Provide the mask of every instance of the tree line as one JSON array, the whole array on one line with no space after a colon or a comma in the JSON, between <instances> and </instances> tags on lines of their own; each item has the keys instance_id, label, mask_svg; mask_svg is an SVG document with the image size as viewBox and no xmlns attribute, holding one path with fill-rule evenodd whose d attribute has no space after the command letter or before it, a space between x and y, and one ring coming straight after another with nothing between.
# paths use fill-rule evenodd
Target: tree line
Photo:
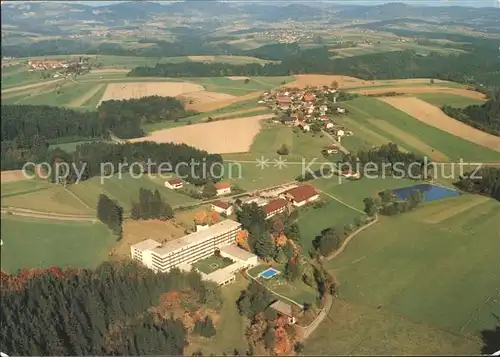
<instances>
[{"instance_id":1,"label":"tree line","mask_svg":"<svg viewBox=\"0 0 500 357\"><path fill-rule=\"evenodd\" d=\"M398 199L392 190L386 190L380 193L378 197L368 197L363 200L365 206L364 210L368 215L372 217L379 213L383 215L390 216L396 215L402 213L408 212L413 210L423 203L424 199L424 195L422 191L416 189L411 191L411 192L407 199Z\"/></svg>"},{"instance_id":2,"label":"tree line","mask_svg":"<svg viewBox=\"0 0 500 357\"><path fill-rule=\"evenodd\" d=\"M182 355L187 344L186 329L181 320L172 318L161 318L148 310L158 302L161 294L173 291L189 291L199 304L220 304L219 289L212 283L204 282L199 274L195 272L184 273L177 269L173 269L168 273L157 273L132 263L113 263L105 262L94 270L84 269L65 269L53 268L39 274L23 272L13 275L2 274L2 282L0 316L3 322L0 327L0 343L3 352L12 355L140 355Z\"/></svg>"},{"instance_id":3,"label":"tree line","mask_svg":"<svg viewBox=\"0 0 500 357\"><path fill-rule=\"evenodd\" d=\"M492 167L483 167L479 171L472 176L470 172L465 174L463 178L459 181L454 184L461 189L468 192L489 196L499 201L500 201L500 168Z\"/></svg>"},{"instance_id":4,"label":"tree line","mask_svg":"<svg viewBox=\"0 0 500 357\"><path fill-rule=\"evenodd\" d=\"M142 220L155 219L166 220L170 219L174 217L174 212L172 208L169 204L165 202L158 189L155 189L154 194L151 190L140 188L139 194L139 198L138 202L132 202L131 218L135 220Z\"/></svg>"},{"instance_id":5,"label":"tree line","mask_svg":"<svg viewBox=\"0 0 500 357\"><path fill-rule=\"evenodd\" d=\"M464 108L454 108L448 105L443 106L442 110L446 114L470 126L497 136L500 136L500 91L494 94L487 102L481 105L471 105Z\"/></svg>"},{"instance_id":6,"label":"tree line","mask_svg":"<svg viewBox=\"0 0 500 357\"><path fill-rule=\"evenodd\" d=\"M332 58L332 53L327 46L300 51L294 53L289 52L280 58L280 63L230 65L218 63L198 63L190 62L157 64L153 67L143 66L135 67L128 76L180 77L219 76L282 76L311 73L338 74L353 76L367 80L405 78L433 78L488 87L500 87L500 76L486 76L487 73L495 73L500 66L500 60L490 47L480 46L470 48L471 52L465 53L446 55L434 52L427 55L421 55L413 50L397 51L363 55L346 58Z\"/></svg>"},{"instance_id":7,"label":"tree line","mask_svg":"<svg viewBox=\"0 0 500 357\"><path fill-rule=\"evenodd\" d=\"M173 98L152 96L139 99L103 102L96 111L90 111L82 112L64 108L39 105L1 105L1 170L18 169L27 161L40 161L47 155L48 147L52 144L87 140L108 139L111 133L122 138L130 138L144 136L141 125L146 123L177 119L192 114L188 111L184 110L181 102Z\"/></svg>"},{"instance_id":8,"label":"tree line","mask_svg":"<svg viewBox=\"0 0 500 357\"><path fill-rule=\"evenodd\" d=\"M97 217L102 223L106 224L111 231L116 235L118 240L122 239L122 234L123 212L123 208L115 201L111 199L107 196L101 193L98 200L97 209Z\"/></svg>"}]
</instances>

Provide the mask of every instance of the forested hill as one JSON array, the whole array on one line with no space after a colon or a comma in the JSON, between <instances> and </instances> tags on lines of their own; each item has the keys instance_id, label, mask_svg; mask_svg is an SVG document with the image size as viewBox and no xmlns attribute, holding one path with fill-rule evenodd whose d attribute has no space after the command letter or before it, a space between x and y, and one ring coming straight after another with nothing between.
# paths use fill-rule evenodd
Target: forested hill
<instances>
[{"instance_id":1,"label":"forested hill","mask_svg":"<svg viewBox=\"0 0 500 357\"><path fill-rule=\"evenodd\" d=\"M233 65L214 63L186 63L158 64L153 67L137 67L130 72L129 76L189 77L208 76L228 76L232 75L247 76L280 76L307 73L338 74L348 75L368 80L379 79L410 78L436 78L463 83L474 83L486 86L500 86L500 75L497 71L500 67L500 58L498 54L498 48L494 49L489 46L479 47L475 52L446 56L434 53L425 56L419 55L413 50L373 54L337 59L331 59L332 54L327 47L309 50L284 58L278 63L261 65L257 64ZM476 78L481 78L479 84Z\"/></svg>"},{"instance_id":2,"label":"forested hill","mask_svg":"<svg viewBox=\"0 0 500 357\"><path fill-rule=\"evenodd\" d=\"M462 109L460 108L455 108L448 106L443 106L443 111L448 115L458 120L476 128L494 135L500 136L500 92L496 92L484 105L472 105Z\"/></svg>"},{"instance_id":3,"label":"forested hill","mask_svg":"<svg viewBox=\"0 0 500 357\"><path fill-rule=\"evenodd\" d=\"M215 284L203 281L197 272L182 273L177 269L158 274L132 263L104 263L95 270L85 270L53 268L43 271L23 271L16 275L10 276L2 272L1 276L0 337L1 352L17 356L73 356L108 355L182 355L187 344L188 331L180 318L160 315L151 308L159 303L161 295L171 292L186 291L196 305L207 305L220 309L219 290Z\"/></svg>"}]
</instances>

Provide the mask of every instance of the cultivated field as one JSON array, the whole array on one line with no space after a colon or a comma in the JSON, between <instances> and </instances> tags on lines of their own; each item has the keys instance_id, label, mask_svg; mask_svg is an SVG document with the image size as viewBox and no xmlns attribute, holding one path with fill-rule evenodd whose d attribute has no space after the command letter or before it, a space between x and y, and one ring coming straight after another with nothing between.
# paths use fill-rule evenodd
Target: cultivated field
<instances>
[{"instance_id":1,"label":"cultivated field","mask_svg":"<svg viewBox=\"0 0 500 357\"><path fill-rule=\"evenodd\" d=\"M1 260L1 269L13 274L20 268L47 268L53 266L70 266L84 268L92 268L107 259L108 254L116 239L104 225L100 223L66 222L51 220L45 220L2 215L1 222L1 236L4 244L0 247Z\"/></svg>"},{"instance_id":2,"label":"cultivated field","mask_svg":"<svg viewBox=\"0 0 500 357\"><path fill-rule=\"evenodd\" d=\"M432 86L416 86L398 85L400 86L395 85L395 86L382 87L378 88L371 88L355 89L351 92L365 95L378 94L382 94L390 92L409 94L436 93L445 93L458 95L460 96L477 100L485 100L485 95L481 93L472 91L467 89L459 88L454 88L434 85Z\"/></svg>"},{"instance_id":3,"label":"cultivated field","mask_svg":"<svg viewBox=\"0 0 500 357\"><path fill-rule=\"evenodd\" d=\"M484 132L462 123L448 116L438 108L428 103L417 98L404 98L393 97L381 99L385 102L421 121L424 123L474 143L491 149L500 152L500 137L495 136Z\"/></svg>"},{"instance_id":4,"label":"cultivated field","mask_svg":"<svg viewBox=\"0 0 500 357\"><path fill-rule=\"evenodd\" d=\"M10 170L8 171L1 171L0 175L1 181L1 183L14 182L20 181L28 179L28 177L24 174L23 170Z\"/></svg>"},{"instance_id":5,"label":"cultivated field","mask_svg":"<svg viewBox=\"0 0 500 357\"><path fill-rule=\"evenodd\" d=\"M255 136L259 131L261 126L260 121L264 119L272 118L275 114L264 114L258 116L205 123L174 128L156 131L145 137L130 140L130 142L153 141L159 143L165 143L169 142L178 143L184 143L212 153L225 153L248 152Z\"/></svg>"},{"instance_id":6,"label":"cultivated field","mask_svg":"<svg viewBox=\"0 0 500 357\"><path fill-rule=\"evenodd\" d=\"M215 56L210 56L206 55L208 56L188 56L188 58L190 61L201 62L211 62L215 60Z\"/></svg>"},{"instance_id":7,"label":"cultivated field","mask_svg":"<svg viewBox=\"0 0 500 357\"><path fill-rule=\"evenodd\" d=\"M203 91L204 90L203 86L194 83L182 82L133 82L131 83L112 83L108 84L101 101L113 100L136 99L148 96L158 95L159 96L168 96L173 97L187 93Z\"/></svg>"},{"instance_id":8,"label":"cultivated field","mask_svg":"<svg viewBox=\"0 0 500 357\"><path fill-rule=\"evenodd\" d=\"M500 264L496 248L498 241L497 228L500 217L499 202L474 195L466 195L429 203L411 213L389 218L381 218L380 222L357 236L351 241L344 252L326 265L339 278L341 299L330 312L332 319L317 330L308 342L308 353L322 353L317 348L330 348L338 353L353 354L377 353L402 354L420 353L479 354L482 343L480 336L481 330L492 329L498 324L493 314L500 314L498 298L500 283ZM319 344L320 338L337 330L344 331L334 339ZM439 221L435 219L436 215L443 215ZM448 214L451 209L454 214Z\"/></svg>"},{"instance_id":9,"label":"cultivated field","mask_svg":"<svg viewBox=\"0 0 500 357\"><path fill-rule=\"evenodd\" d=\"M181 95L180 94L177 98L181 100L185 103L186 108L191 108L203 106L208 103L211 103L223 101L227 101L231 100L235 98L235 96L229 94L213 92L203 91L199 91L197 92L192 92Z\"/></svg>"},{"instance_id":10,"label":"cultivated field","mask_svg":"<svg viewBox=\"0 0 500 357\"><path fill-rule=\"evenodd\" d=\"M484 100L474 99L466 97L459 95L447 93L424 93L416 95L416 97L440 108L445 105L457 108L462 108L466 107L470 105L479 105L484 104Z\"/></svg>"}]
</instances>

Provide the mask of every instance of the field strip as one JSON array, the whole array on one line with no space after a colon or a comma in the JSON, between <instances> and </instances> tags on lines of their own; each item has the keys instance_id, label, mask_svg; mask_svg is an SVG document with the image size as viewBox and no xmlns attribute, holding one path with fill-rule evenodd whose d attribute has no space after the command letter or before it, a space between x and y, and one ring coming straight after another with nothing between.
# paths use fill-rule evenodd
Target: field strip
<instances>
[{"instance_id":1,"label":"field strip","mask_svg":"<svg viewBox=\"0 0 500 357\"><path fill-rule=\"evenodd\" d=\"M485 100L486 96L484 94L465 89L445 87L433 86L418 87L418 86L411 87L401 86L393 86L389 87L373 89L365 88L353 90L351 92L365 95L376 94L382 94L392 92L410 94L433 93L447 93L454 94L465 97L478 100ZM390 98L396 98L395 96Z\"/></svg>"},{"instance_id":2,"label":"field strip","mask_svg":"<svg viewBox=\"0 0 500 357\"><path fill-rule=\"evenodd\" d=\"M261 96L263 92L262 91L258 92L254 92L240 96L229 99L202 104L203 103L195 103L186 105L186 109L193 110L200 112L208 112L223 108L235 103L252 99L255 99Z\"/></svg>"},{"instance_id":3,"label":"field strip","mask_svg":"<svg viewBox=\"0 0 500 357\"><path fill-rule=\"evenodd\" d=\"M316 190L318 191L333 199L338 202L351 209L361 213L364 215L366 215L367 214L363 211L359 210L359 209L352 206L346 203L334 196L319 189Z\"/></svg>"},{"instance_id":4,"label":"field strip","mask_svg":"<svg viewBox=\"0 0 500 357\"><path fill-rule=\"evenodd\" d=\"M500 152L500 137L495 136L481 131L448 116L440 109L420 99L412 97L406 98L391 97L389 98L379 98L379 100L389 104L395 108L402 111L416 119L426 124L434 127L463 139L490 149L495 151Z\"/></svg>"},{"instance_id":5,"label":"field strip","mask_svg":"<svg viewBox=\"0 0 500 357\"><path fill-rule=\"evenodd\" d=\"M65 79L63 78L59 79L44 82L31 84L22 86L9 88L1 91L2 94L30 89L48 85L51 84L62 81Z\"/></svg>"},{"instance_id":6,"label":"field strip","mask_svg":"<svg viewBox=\"0 0 500 357\"><path fill-rule=\"evenodd\" d=\"M442 222L459 214L469 210L481 204L490 200L488 197L482 196L478 196L473 200L468 202L464 202L464 204L452 206L451 209L449 206L445 211L441 210L430 215L430 217L423 219L423 222L433 224L437 224Z\"/></svg>"},{"instance_id":7,"label":"field strip","mask_svg":"<svg viewBox=\"0 0 500 357\"><path fill-rule=\"evenodd\" d=\"M104 84L99 84L94 87L89 90L89 91L79 98L74 99L74 100L67 104L68 107L77 107L81 106L86 102L92 98L99 90L104 87Z\"/></svg>"},{"instance_id":8,"label":"field strip","mask_svg":"<svg viewBox=\"0 0 500 357\"><path fill-rule=\"evenodd\" d=\"M390 134L395 136L399 138L410 146L429 156L432 160L440 162L446 162L450 160L446 155L421 141L417 138L383 120L375 119L368 119L368 122Z\"/></svg>"},{"instance_id":9,"label":"field strip","mask_svg":"<svg viewBox=\"0 0 500 357\"><path fill-rule=\"evenodd\" d=\"M186 144L206 151L210 153L240 153L249 151L254 138L261 129L261 120L273 118L276 114L263 114L250 117L230 119L190 125L155 131L151 132L148 136L127 140L130 142L136 142L151 141L159 143L169 143Z\"/></svg>"},{"instance_id":10,"label":"field strip","mask_svg":"<svg viewBox=\"0 0 500 357\"><path fill-rule=\"evenodd\" d=\"M92 211L96 211L96 209L94 208L92 208L73 192L65 187L65 191L67 192L71 195L77 200L85 207L91 210Z\"/></svg>"},{"instance_id":11,"label":"field strip","mask_svg":"<svg viewBox=\"0 0 500 357\"><path fill-rule=\"evenodd\" d=\"M244 114L256 111L270 109L268 108L263 106L260 106L252 108L236 111L207 117L202 119L206 119L210 117L213 119L221 119L233 116L233 115L237 115Z\"/></svg>"}]
</instances>

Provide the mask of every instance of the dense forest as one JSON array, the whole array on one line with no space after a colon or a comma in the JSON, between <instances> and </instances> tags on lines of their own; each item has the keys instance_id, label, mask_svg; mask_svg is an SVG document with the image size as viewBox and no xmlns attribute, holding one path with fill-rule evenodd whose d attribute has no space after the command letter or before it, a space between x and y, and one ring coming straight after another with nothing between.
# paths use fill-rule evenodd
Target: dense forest
<instances>
[{"instance_id":1,"label":"dense forest","mask_svg":"<svg viewBox=\"0 0 500 357\"><path fill-rule=\"evenodd\" d=\"M167 273L155 273L149 269L140 267L133 263L104 263L95 270L84 270L52 268L46 271L23 271L10 276L2 272L2 282L0 316L2 323L0 327L0 350L10 355L58 356L67 355L182 355L187 344L187 332L182 320L158 315L150 309L159 302L161 295L174 291L186 291L195 298L197 303L220 308L219 290L214 284L202 281L201 277L197 272L182 273L176 268Z\"/></svg>"},{"instance_id":2,"label":"dense forest","mask_svg":"<svg viewBox=\"0 0 500 357\"><path fill-rule=\"evenodd\" d=\"M389 143L367 151L360 150L356 153L352 153L348 155L344 155L343 159L338 163L342 170L350 169L364 176L375 175L382 177L391 176L399 178L421 179L425 179L427 174L424 157L422 157L413 153L400 151L397 144Z\"/></svg>"},{"instance_id":3,"label":"dense forest","mask_svg":"<svg viewBox=\"0 0 500 357\"><path fill-rule=\"evenodd\" d=\"M500 168L492 167L485 167L474 173L469 173L465 174L463 178L454 184L459 188L465 191L479 194L492 197L500 202Z\"/></svg>"},{"instance_id":4,"label":"dense forest","mask_svg":"<svg viewBox=\"0 0 500 357\"><path fill-rule=\"evenodd\" d=\"M473 127L497 136L500 136L500 92L496 92L484 105L472 105L462 109L460 108L454 108L449 106L445 106L441 109L448 115L460 121Z\"/></svg>"},{"instance_id":5,"label":"dense forest","mask_svg":"<svg viewBox=\"0 0 500 357\"><path fill-rule=\"evenodd\" d=\"M281 63L233 65L214 63L196 63L188 62L180 63L158 64L153 67L142 66L134 69L128 74L132 76L187 77L210 76L228 76L232 75L247 76L281 76L305 73L341 74L358 77L366 80L404 78L436 78L463 83L482 85L487 87L500 85L500 77L495 75L481 76L488 73L496 73L500 67L500 61L497 44L496 49L491 46L479 46L468 53L461 53L457 55L445 55L433 52L428 55L420 55L412 50L390 52L362 55L353 57L332 59L332 54L326 46L313 49L298 51L295 55L288 51L286 56L281 57ZM480 82L476 77L481 77Z\"/></svg>"},{"instance_id":6,"label":"dense forest","mask_svg":"<svg viewBox=\"0 0 500 357\"><path fill-rule=\"evenodd\" d=\"M123 209L117 202L111 199L107 196L101 193L98 200L97 209L97 218L103 223L107 225L110 230L117 236L117 240L120 240L122 237Z\"/></svg>"},{"instance_id":7,"label":"dense forest","mask_svg":"<svg viewBox=\"0 0 500 357\"><path fill-rule=\"evenodd\" d=\"M157 189L153 192L147 189L141 188L139 192L139 198L138 202L133 202L132 207L131 214L131 218L137 220L144 220L155 219L166 220L174 217L174 212L171 206L167 203L164 200Z\"/></svg>"}]
</instances>

